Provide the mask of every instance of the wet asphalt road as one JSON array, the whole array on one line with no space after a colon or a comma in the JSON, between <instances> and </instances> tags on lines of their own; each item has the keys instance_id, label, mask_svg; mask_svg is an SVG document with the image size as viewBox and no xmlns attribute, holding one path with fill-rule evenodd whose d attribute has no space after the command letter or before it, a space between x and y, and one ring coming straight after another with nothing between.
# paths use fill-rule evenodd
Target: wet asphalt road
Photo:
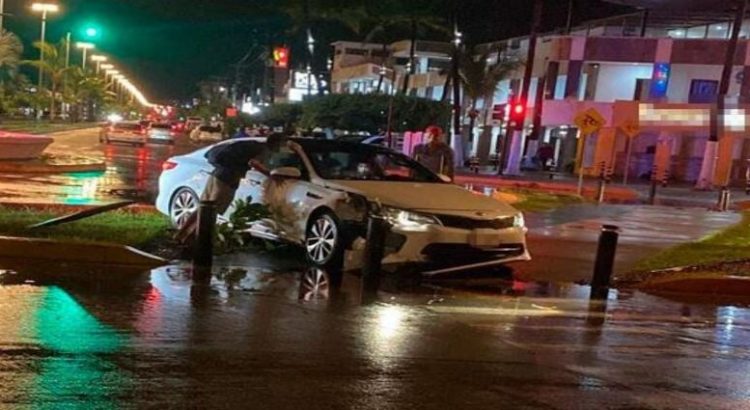
<instances>
[{"instance_id":1,"label":"wet asphalt road","mask_svg":"<svg viewBox=\"0 0 750 410\"><path fill-rule=\"evenodd\" d=\"M0 174L0 196L5 200L24 202L33 202L48 201L58 203L81 204L92 204L119 198L137 199L144 202L152 202L156 195L162 163L171 156L184 154L200 148L189 141L187 135L177 136L175 145L157 144L149 144L141 148L125 144L103 144L98 142L99 128L54 133L55 142L45 152L56 155L88 157L104 160L107 165L106 172L87 172L52 175L34 175Z\"/></svg>"},{"instance_id":2,"label":"wet asphalt road","mask_svg":"<svg viewBox=\"0 0 750 410\"><path fill-rule=\"evenodd\" d=\"M345 275L338 291L316 279L330 277L261 268L217 271L210 285L194 285L186 271L172 268L107 280L45 278L38 272L2 273L0 289L0 408L171 408L396 409L746 409L750 407L750 309L693 304L637 293L613 293L603 314L601 305L588 305L586 288L573 285L532 284L509 281L494 287L447 289L437 283L418 286L397 280L385 281L374 303L364 305L359 278Z\"/></svg>"}]
</instances>

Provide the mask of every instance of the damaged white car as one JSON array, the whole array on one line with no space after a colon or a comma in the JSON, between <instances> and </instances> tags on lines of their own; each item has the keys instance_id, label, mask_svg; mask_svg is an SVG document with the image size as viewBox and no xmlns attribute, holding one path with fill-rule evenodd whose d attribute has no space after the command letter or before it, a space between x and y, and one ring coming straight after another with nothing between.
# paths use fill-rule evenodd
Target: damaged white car
<instances>
[{"instance_id":1,"label":"damaged white car","mask_svg":"<svg viewBox=\"0 0 750 410\"><path fill-rule=\"evenodd\" d=\"M272 183L261 173L251 170L241 182L235 198L268 204L274 221L261 221L248 227L248 232L257 237L272 240L291 242L302 246L310 263L326 268L344 260L347 269L356 269L362 258L368 213L375 210L389 221L391 227L386 240L384 267L418 264L423 272L435 274L483 267L530 259L526 244L526 230L522 213L505 203L446 182L444 177L434 174L408 157L383 147L331 140L295 139L288 147L271 156L266 165L276 177ZM156 207L178 225L188 213L197 209L199 195L203 190L212 167L205 158L210 146L183 156L174 157L165 162L160 180ZM230 144L240 140L230 140L221 144ZM230 208L225 216L234 211Z\"/></svg>"}]
</instances>

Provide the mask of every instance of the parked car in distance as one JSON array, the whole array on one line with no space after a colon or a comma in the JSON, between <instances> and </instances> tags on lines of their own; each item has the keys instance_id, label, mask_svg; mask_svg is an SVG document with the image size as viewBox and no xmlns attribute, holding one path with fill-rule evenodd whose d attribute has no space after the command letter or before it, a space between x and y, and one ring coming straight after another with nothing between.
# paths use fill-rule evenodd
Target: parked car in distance
<instances>
[{"instance_id":1,"label":"parked car in distance","mask_svg":"<svg viewBox=\"0 0 750 410\"><path fill-rule=\"evenodd\" d=\"M171 144L175 144L175 137L177 133L173 129L171 123L153 123L148 130L149 140L153 142L158 142Z\"/></svg>"},{"instance_id":2,"label":"parked car in distance","mask_svg":"<svg viewBox=\"0 0 750 410\"><path fill-rule=\"evenodd\" d=\"M383 147L358 143L306 138L296 138L293 144L270 156L264 165L284 183L269 183L263 173L251 169L240 183L235 198L273 205L290 213L280 220L264 220L252 222L245 232L256 237L300 245L311 264L321 267L332 267L344 258L349 269L361 268L368 215L371 211L379 214L388 221L391 227L386 240L384 266L395 267L418 265L423 273L436 274L482 268L531 259L526 244L526 229L522 213L506 203L494 198L478 194L447 182L445 177L435 174L406 156ZM179 226L196 207L213 168L206 158L213 145L186 155L172 157L163 163L156 208ZM216 144L232 144L248 139L233 139ZM235 209L231 207L221 218L228 218Z\"/></svg>"},{"instance_id":3,"label":"parked car in distance","mask_svg":"<svg viewBox=\"0 0 750 410\"><path fill-rule=\"evenodd\" d=\"M190 140L194 142L218 142L224 139L223 130L220 126L202 125L191 131L190 136Z\"/></svg>"},{"instance_id":4,"label":"parked car in distance","mask_svg":"<svg viewBox=\"0 0 750 410\"><path fill-rule=\"evenodd\" d=\"M100 142L108 144L115 142L126 143L139 146L143 146L148 142L149 136L146 128L138 122L117 122L109 125L100 135Z\"/></svg>"},{"instance_id":5,"label":"parked car in distance","mask_svg":"<svg viewBox=\"0 0 750 410\"><path fill-rule=\"evenodd\" d=\"M189 132L193 130L203 124L203 119L199 117L188 117L185 122L184 125L184 130Z\"/></svg>"}]
</instances>

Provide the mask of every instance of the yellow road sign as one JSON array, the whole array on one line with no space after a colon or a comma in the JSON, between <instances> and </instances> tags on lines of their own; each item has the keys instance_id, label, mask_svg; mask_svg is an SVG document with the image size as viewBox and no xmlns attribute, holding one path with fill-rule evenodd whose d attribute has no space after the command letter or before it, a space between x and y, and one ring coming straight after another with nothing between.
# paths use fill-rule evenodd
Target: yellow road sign
<instances>
[{"instance_id":1,"label":"yellow road sign","mask_svg":"<svg viewBox=\"0 0 750 410\"><path fill-rule=\"evenodd\" d=\"M598 111L593 108L588 109L588 110L581 112L574 118L574 122L581 131L583 135L588 135L593 133L597 131L603 127L606 123L606 121L602 115Z\"/></svg>"},{"instance_id":2,"label":"yellow road sign","mask_svg":"<svg viewBox=\"0 0 750 410\"><path fill-rule=\"evenodd\" d=\"M639 124L635 121L631 119L628 119L620 125L619 129L629 137L633 138L637 136L640 132Z\"/></svg>"}]
</instances>

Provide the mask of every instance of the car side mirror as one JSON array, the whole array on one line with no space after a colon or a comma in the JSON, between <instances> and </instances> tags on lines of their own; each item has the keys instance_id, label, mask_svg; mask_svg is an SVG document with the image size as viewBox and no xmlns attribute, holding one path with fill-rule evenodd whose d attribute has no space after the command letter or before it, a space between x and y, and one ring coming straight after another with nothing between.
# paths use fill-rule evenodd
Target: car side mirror
<instances>
[{"instance_id":1,"label":"car side mirror","mask_svg":"<svg viewBox=\"0 0 750 410\"><path fill-rule=\"evenodd\" d=\"M442 174L438 174L438 176L443 182L447 183L451 183L453 182L451 178L449 176Z\"/></svg>"},{"instance_id":2,"label":"car side mirror","mask_svg":"<svg viewBox=\"0 0 750 410\"><path fill-rule=\"evenodd\" d=\"M300 179L302 175L299 169L292 167L280 167L272 170L269 174L273 177L280 177L294 179Z\"/></svg>"}]
</instances>

